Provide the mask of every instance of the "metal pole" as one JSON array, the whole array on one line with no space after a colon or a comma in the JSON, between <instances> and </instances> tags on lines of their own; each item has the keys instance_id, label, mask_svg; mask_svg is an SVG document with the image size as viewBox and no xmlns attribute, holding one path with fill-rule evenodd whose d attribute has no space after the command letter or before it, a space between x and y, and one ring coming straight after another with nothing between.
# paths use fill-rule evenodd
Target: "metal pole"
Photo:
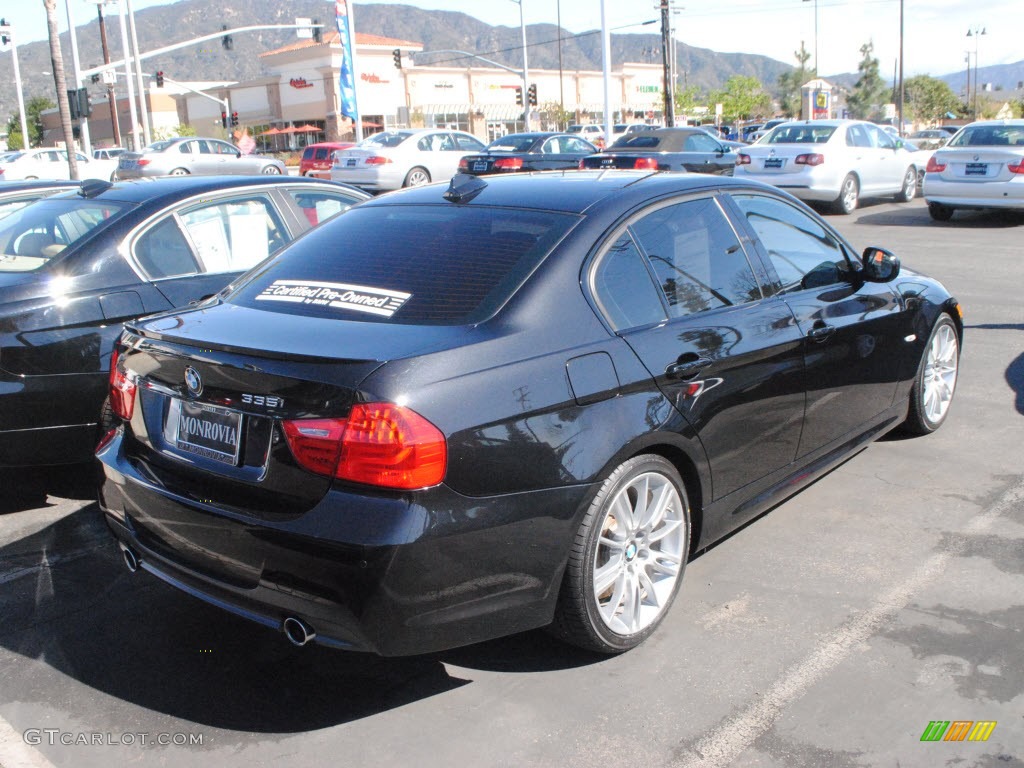
<instances>
[{"instance_id":1,"label":"metal pole","mask_svg":"<svg viewBox=\"0 0 1024 768\"><path fill-rule=\"evenodd\" d=\"M561 0L557 0L557 8L558 44L559 77L560 109L560 117L559 122L560 130L566 128L562 124L561 119L565 112L564 99L563 67L562 46L562 32L560 8L560 4Z\"/></svg>"},{"instance_id":2,"label":"metal pole","mask_svg":"<svg viewBox=\"0 0 1024 768\"><path fill-rule=\"evenodd\" d=\"M899 81L898 104L898 118L899 122L898 133L901 138L904 134L904 0L900 0L900 30L899 53Z\"/></svg>"},{"instance_id":3,"label":"metal pole","mask_svg":"<svg viewBox=\"0 0 1024 768\"><path fill-rule=\"evenodd\" d=\"M137 37L137 32L134 14L130 0L121 0L126 4L130 31L134 54L140 113L144 141L147 146L151 143L152 139L148 110L146 102L147 97L142 75L140 54Z\"/></svg>"},{"instance_id":4,"label":"metal pole","mask_svg":"<svg viewBox=\"0 0 1024 768\"><path fill-rule=\"evenodd\" d=\"M18 104L23 141L23 149L30 149L30 139L28 131L27 119L24 101L17 48L17 38L12 25L8 27L9 31L12 48L12 57L16 91Z\"/></svg>"},{"instance_id":5,"label":"metal pole","mask_svg":"<svg viewBox=\"0 0 1024 768\"><path fill-rule=\"evenodd\" d=\"M124 2L120 2L119 7L122 47L124 54L123 64L125 68L131 125L131 129L133 137L133 151L139 152L143 147L135 101L134 86L132 82L131 59Z\"/></svg>"},{"instance_id":6,"label":"metal pole","mask_svg":"<svg viewBox=\"0 0 1024 768\"><path fill-rule=\"evenodd\" d=\"M358 106L358 96L357 91L359 79L357 72L356 57L356 36L354 24L353 5L349 0L345 0L347 8L347 17L348 21L347 28L349 39L348 41L342 41L350 50L352 62L353 92L356 104L356 118L354 128L354 136L356 143L360 143L363 139L362 113Z\"/></svg>"},{"instance_id":7,"label":"metal pole","mask_svg":"<svg viewBox=\"0 0 1024 768\"><path fill-rule=\"evenodd\" d=\"M526 29L524 21L523 0L512 0L519 5L520 17L523 62L522 77L522 90L524 106L524 122L525 130L529 131L531 127L530 115L531 109L528 96L529 82L527 42Z\"/></svg>"},{"instance_id":8,"label":"metal pole","mask_svg":"<svg viewBox=\"0 0 1024 768\"><path fill-rule=\"evenodd\" d=\"M115 146L122 146L115 90L114 85L107 85L107 92L108 104L111 120L113 138ZM99 26L104 63L109 65L110 61L109 47L107 39L105 21L102 9L102 4L97 4Z\"/></svg>"},{"instance_id":9,"label":"metal pole","mask_svg":"<svg viewBox=\"0 0 1024 768\"><path fill-rule=\"evenodd\" d=\"M65 0L66 12L68 23L72 55L73 73L73 80L77 98L78 91L82 86L81 70L76 30L71 7L71 0ZM92 152L88 122L88 118L80 113L79 122L82 147L86 156L91 157Z\"/></svg>"},{"instance_id":10,"label":"metal pole","mask_svg":"<svg viewBox=\"0 0 1024 768\"><path fill-rule=\"evenodd\" d=\"M604 94L604 113L605 145L609 146L612 142L613 124L611 118L611 48L610 29L607 23L608 12L607 7L608 0L601 0L602 51L602 63Z\"/></svg>"}]
</instances>

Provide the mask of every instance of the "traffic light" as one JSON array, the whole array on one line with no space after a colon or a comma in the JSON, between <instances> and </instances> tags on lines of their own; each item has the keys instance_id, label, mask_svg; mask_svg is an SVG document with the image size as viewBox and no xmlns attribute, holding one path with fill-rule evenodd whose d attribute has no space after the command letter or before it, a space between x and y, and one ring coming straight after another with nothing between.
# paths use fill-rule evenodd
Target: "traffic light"
<instances>
[{"instance_id":1,"label":"traffic light","mask_svg":"<svg viewBox=\"0 0 1024 768\"><path fill-rule=\"evenodd\" d=\"M77 90L67 90L67 94L69 105L70 118L73 120L77 120L80 116Z\"/></svg>"},{"instance_id":2,"label":"traffic light","mask_svg":"<svg viewBox=\"0 0 1024 768\"><path fill-rule=\"evenodd\" d=\"M314 42L318 43L322 43L322 29L319 19L313 19L312 35Z\"/></svg>"},{"instance_id":3,"label":"traffic light","mask_svg":"<svg viewBox=\"0 0 1024 768\"><path fill-rule=\"evenodd\" d=\"M88 118L91 114L91 105L87 88L82 87L77 90L78 113L80 118Z\"/></svg>"},{"instance_id":4,"label":"traffic light","mask_svg":"<svg viewBox=\"0 0 1024 768\"><path fill-rule=\"evenodd\" d=\"M523 95L523 91L522 87L517 86L515 90L515 97L517 106L524 106Z\"/></svg>"},{"instance_id":5,"label":"traffic light","mask_svg":"<svg viewBox=\"0 0 1024 768\"><path fill-rule=\"evenodd\" d=\"M231 114L231 126L233 127L238 126L239 122L239 116L237 111L233 111Z\"/></svg>"},{"instance_id":6,"label":"traffic light","mask_svg":"<svg viewBox=\"0 0 1024 768\"><path fill-rule=\"evenodd\" d=\"M221 117L222 127L228 127L228 116L227 112L221 111Z\"/></svg>"},{"instance_id":7,"label":"traffic light","mask_svg":"<svg viewBox=\"0 0 1024 768\"><path fill-rule=\"evenodd\" d=\"M164 87L164 71L158 71L155 73L156 85L159 89Z\"/></svg>"},{"instance_id":8,"label":"traffic light","mask_svg":"<svg viewBox=\"0 0 1024 768\"><path fill-rule=\"evenodd\" d=\"M6 19L0 18L0 28L3 28L3 30L0 34L0 44L5 45L5 46L10 42L10 38L9 31L7 28L7 24Z\"/></svg>"},{"instance_id":9,"label":"traffic light","mask_svg":"<svg viewBox=\"0 0 1024 768\"><path fill-rule=\"evenodd\" d=\"M538 105L537 94L537 88L536 84L531 84L528 88L528 101L529 105L534 106Z\"/></svg>"},{"instance_id":10,"label":"traffic light","mask_svg":"<svg viewBox=\"0 0 1024 768\"><path fill-rule=\"evenodd\" d=\"M401 49L397 48L393 50L393 59L395 68L402 69L402 60Z\"/></svg>"},{"instance_id":11,"label":"traffic light","mask_svg":"<svg viewBox=\"0 0 1024 768\"><path fill-rule=\"evenodd\" d=\"M233 50L233 39L230 34L226 34L222 36L222 46L224 50L229 51ZM228 28L226 24L222 26L222 31L226 31Z\"/></svg>"},{"instance_id":12,"label":"traffic light","mask_svg":"<svg viewBox=\"0 0 1024 768\"><path fill-rule=\"evenodd\" d=\"M101 77L99 73L95 73L90 76L90 82L93 84L97 84L101 81Z\"/></svg>"}]
</instances>

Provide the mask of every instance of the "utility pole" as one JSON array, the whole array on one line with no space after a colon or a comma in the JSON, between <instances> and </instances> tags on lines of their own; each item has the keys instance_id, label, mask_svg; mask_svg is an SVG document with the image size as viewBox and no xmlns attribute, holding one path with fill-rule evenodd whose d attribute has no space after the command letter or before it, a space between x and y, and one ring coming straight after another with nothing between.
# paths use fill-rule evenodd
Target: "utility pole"
<instances>
[{"instance_id":1,"label":"utility pole","mask_svg":"<svg viewBox=\"0 0 1024 768\"><path fill-rule=\"evenodd\" d=\"M110 114L111 118L113 139L115 146L122 146L117 106L117 101L115 93L115 85L112 83L107 83L107 95ZM98 18L104 64L110 64L110 56L106 32L105 22L102 4L97 4Z\"/></svg>"},{"instance_id":2,"label":"utility pole","mask_svg":"<svg viewBox=\"0 0 1024 768\"><path fill-rule=\"evenodd\" d=\"M660 0L662 48L663 70L664 105L665 123L666 127L673 127L675 123L674 94L671 79L671 64L670 60L671 50L670 0Z\"/></svg>"}]
</instances>

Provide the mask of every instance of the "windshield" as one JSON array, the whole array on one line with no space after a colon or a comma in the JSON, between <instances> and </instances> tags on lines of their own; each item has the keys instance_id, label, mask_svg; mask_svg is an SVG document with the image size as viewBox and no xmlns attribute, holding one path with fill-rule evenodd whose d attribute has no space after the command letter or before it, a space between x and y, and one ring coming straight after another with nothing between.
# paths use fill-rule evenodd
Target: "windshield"
<instances>
[{"instance_id":1,"label":"windshield","mask_svg":"<svg viewBox=\"0 0 1024 768\"><path fill-rule=\"evenodd\" d=\"M372 135L361 142L360 147L377 147L390 148L397 147L410 137L411 133L406 133L392 132L388 131Z\"/></svg>"},{"instance_id":2,"label":"windshield","mask_svg":"<svg viewBox=\"0 0 1024 768\"><path fill-rule=\"evenodd\" d=\"M313 317L417 325L467 325L487 319L510 297L578 219L573 215L533 210L450 205L356 207L309 233L239 285L225 300L229 303L262 310Z\"/></svg>"},{"instance_id":3,"label":"windshield","mask_svg":"<svg viewBox=\"0 0 1024 768\"><path fill-rule=\"evenodd\" d=\"M1005 125L967 126L946 145L950 147L979 146L1012 146L1016 148L1024 147L1024 124L1020 125Z\"/></svg>"},{"instance_id":4,"label":"windshield","mask_svg":"<svg viewBox=\"0 0 1024 768\"><path fill-rule=\"evenodd\" d=\"M779 125L758 143L767 144L804 143L826 143L836 130L835 126L819 126L804 124L795 124L791 125Z\"/></svg>"},{"instance_id":5,"label":"windshield","mask_svg":"<svg viewBox=\"0 0 1024 768\"><path fill-rule=\"evenodd\" d=\"M0 162L13 162L17 160L23 156L23 152L14 151L12 152L0 154Z\"/></svg>"},{"instance_id":6,"label":"windshield","mask_svg":"<svg viewBox=\"0 0 1024 768\"><path fill-rule=\"evenodd\" d=\"M83 199L75 196L40 200L0 219L0 272L27 272L39 269L58 256L70 245L119 218L127 208L122 204Z\"/></svg>"}]
</instances>

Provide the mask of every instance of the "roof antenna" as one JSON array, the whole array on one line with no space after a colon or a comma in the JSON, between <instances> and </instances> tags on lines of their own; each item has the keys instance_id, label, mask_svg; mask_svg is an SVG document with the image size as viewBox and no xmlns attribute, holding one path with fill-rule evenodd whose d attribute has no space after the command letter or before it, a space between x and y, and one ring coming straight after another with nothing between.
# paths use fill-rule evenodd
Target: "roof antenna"
<instances>
[{"instance_id":1,"label":"roof antenna","mask_svg":"<svg viewBox=\"0 0 1024 768\"><path fill-rule=\"evenodd\" d=\"M488 185L482 178L467 174L459 173L452 177L448 190L444 193L443 198L449 201L457 203L468 202L485 189Z\"/></svg>"}]
</instances>

